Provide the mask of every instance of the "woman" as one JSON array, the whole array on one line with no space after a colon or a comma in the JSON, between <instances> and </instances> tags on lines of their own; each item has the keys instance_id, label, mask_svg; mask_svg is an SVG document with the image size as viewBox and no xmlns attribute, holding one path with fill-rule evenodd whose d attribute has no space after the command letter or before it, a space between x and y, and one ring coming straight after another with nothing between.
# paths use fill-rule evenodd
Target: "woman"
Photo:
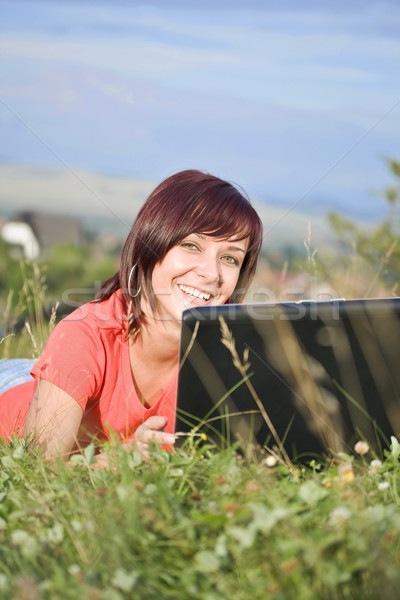
<instances>
[{"instance_id":1,"label":"woman","mask_svg":"<svg viewBox=\"0 0 400 600\"><path fill-rule=\"evenodd\" d=\"M168 445L173 443L181 316L185 308L242 301L255 271L262 238L262 227L259 217L246 198L228 182L192 169L170 176L152 192L140 211L125 243L118 272L102 285L96 300L83 305L59 323L50 336L43 354L32 369L34 381L16 386L0 396L0 435L7 437L14 434L34 437L43 448L46 458L68 457L95 438L99 441L109 439L112 431L128 449L134 445L147 460L149 441Z\"/></svg>"}]
</instances>

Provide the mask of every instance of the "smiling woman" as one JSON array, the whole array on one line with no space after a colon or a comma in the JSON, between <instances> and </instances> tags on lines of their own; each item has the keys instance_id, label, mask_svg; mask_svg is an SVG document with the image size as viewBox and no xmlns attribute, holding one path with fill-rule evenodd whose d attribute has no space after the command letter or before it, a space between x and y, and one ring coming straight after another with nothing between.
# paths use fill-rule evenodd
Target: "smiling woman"
<instances>
[{"instance_id":1,"label":"smiling woman","mask_svg":"<svg viewBox=\"0 0 400 600\"><path fill-rule=\"evenodd\" d=\"M32 436L43 449L47 458L68 457L92 441L109 439L112 430L128 450L135 446L147 460L149 441L170 445L174 440L173 434L182 310L194 306L241 302L254 274L262 239L261 221L248 200L231 184L216 177L190 169L169 177L152 192L140 211L124 245L119 271L102 285L97 300L84 305L60 322L51 334L43 354L31 371L35 381L15 386L0 396L0 435L6 438L13 434ZM107 455L98 455L98 464L107 463Z\"/></svg>"}]
</instances>

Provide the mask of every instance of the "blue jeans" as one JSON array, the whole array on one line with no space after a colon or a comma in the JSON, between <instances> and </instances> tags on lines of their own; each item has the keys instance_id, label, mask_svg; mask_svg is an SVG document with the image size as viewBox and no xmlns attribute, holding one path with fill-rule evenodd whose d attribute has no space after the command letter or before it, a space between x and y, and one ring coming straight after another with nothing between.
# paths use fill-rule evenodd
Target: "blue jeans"
<instances>
[{"instance_id":1,"label":"blue jeans","mask_svg":"<svg viewBox=\"0 0 400 600\"><path fill-rule=\"evenodd\" d=\"M32 375L31 377L30 372L37 359L29 359L22 358L18 359L0 359L0 394L17 385L33 380Z\"/></svg>"}]
</instances>

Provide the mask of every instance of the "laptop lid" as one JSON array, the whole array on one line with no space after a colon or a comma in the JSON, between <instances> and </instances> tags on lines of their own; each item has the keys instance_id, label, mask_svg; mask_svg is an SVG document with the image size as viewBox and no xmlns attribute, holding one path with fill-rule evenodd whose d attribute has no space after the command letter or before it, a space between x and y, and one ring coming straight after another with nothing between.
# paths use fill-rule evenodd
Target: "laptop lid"
<instances>
[{"instance_id":1,"label":"laptop lid","mask_svg":"<svg viewBox=\"0 0 400 600\"><path fill-rule=\"evenodd\" d=\"M219 445L238 441L244 444L253 443L263 447L279 447L280 442L292 459L302 459L331 452L351 452L355 442L363 438L378 455L390 445L390 436L400 434L400 298L383 299L340 300L291 303L210 306L191 309L183 313L180 356L181 364L178 387L176 431L203 433ZM232 341L225 339L231 335L243 368L237 369L232 352Z\"/></svg>"}]
</instances>

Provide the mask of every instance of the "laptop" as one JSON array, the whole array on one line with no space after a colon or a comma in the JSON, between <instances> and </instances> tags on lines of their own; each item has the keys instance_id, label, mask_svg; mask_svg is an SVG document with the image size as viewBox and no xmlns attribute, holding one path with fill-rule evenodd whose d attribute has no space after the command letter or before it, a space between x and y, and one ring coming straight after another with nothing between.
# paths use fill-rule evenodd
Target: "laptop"
<instances>
[{"instance_id":1,"label":"laptop","mask_svg":"<svg viewBox=\"0 0 400 600\"><path fill-rule=\"evenodd\" d=\"M390 445L390 437L400 435L400 298L313 301L267 304L236 304L194 308L183 312L176 422L175 431L199 435L221 447L235 443L242 447L274 448L284 452L293 460L307 460L340 452L352 453L356 442L364 439L379 457Z\"/></svg>"}]
</instances>

